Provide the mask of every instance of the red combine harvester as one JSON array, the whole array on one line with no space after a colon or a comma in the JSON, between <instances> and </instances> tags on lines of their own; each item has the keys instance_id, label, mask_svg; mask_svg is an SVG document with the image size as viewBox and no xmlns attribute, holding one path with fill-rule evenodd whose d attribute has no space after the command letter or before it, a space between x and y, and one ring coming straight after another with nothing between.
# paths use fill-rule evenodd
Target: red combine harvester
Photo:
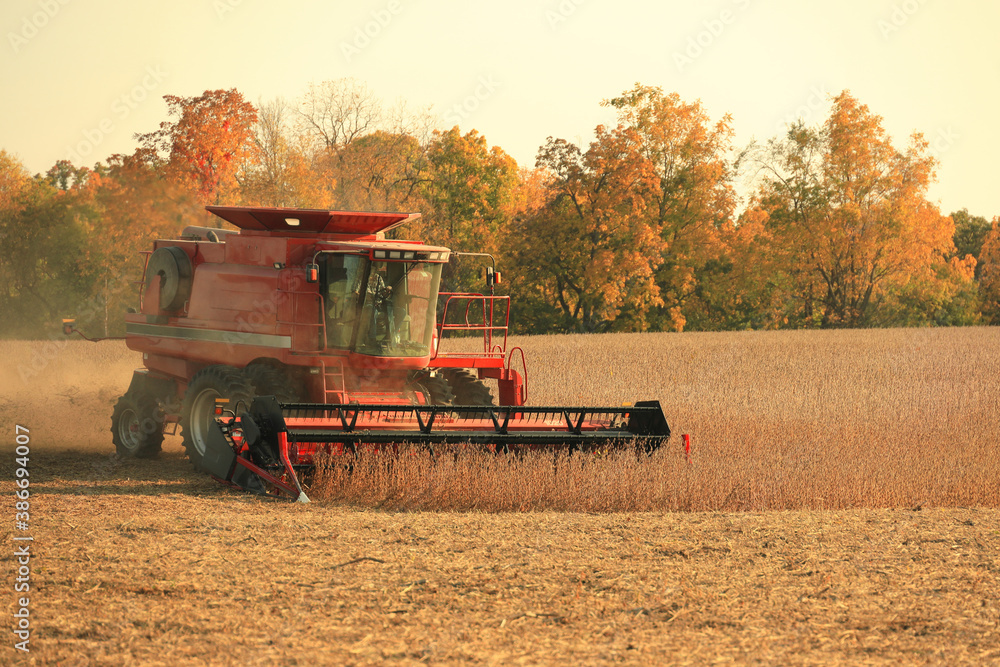
<instances>
[{"instance_id":1,"label":"red combine harvester","mask_svg":"<svg viewBox=\"0 0 1000 667\"><path fill-rule=\"evenodd\" d=\"M438 292L443 267L456 252L418 242L386 239L384 233L419 215L213 206L207 209L240 230L187 227L178 240L158 240L147 256L139 312L126 315L126 345L142 354L144 367L135 371L130 387L114 407L112 438L121 456L144 458L159 453L166 423L180 424L186 453L196 467L248 491L306 499L298 475L320 452L355 456L399 443L441 444L464 443L499 452L526 449L590 450L639 442L650 451L669 439L669 428L657 401L621 408L526 407L526 365L520 348L507 349L510 297L493 294L500 277L491 262L485 275L490 294ZM477 352L447 353L438 350L443 336L459 330L482 340ZM483 379L496 380L498 406ZM524 374L511 366L517 359Z\"/></svg>"}]
</instances>

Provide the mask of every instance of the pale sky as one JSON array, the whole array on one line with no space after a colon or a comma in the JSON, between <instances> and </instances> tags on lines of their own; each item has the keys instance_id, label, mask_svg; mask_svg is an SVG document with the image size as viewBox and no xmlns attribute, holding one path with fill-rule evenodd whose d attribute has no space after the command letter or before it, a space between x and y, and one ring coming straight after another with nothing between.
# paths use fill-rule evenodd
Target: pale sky
<instances>
[{"instance_id":1,"label":"pale sky","mask_svg":"<svg viewBox=\"0 0 1000 667\"><path fill-rule=\"evenodd\" d=\"M252 103L280 96L293 103L314 82L354 76L389 104L402 99L414 108L433 106L443 126L478 130L524 165L533 166L536 152L549 135L587 144L595 125L612 121L614 115L599 104L640 82L678 93L684 101L701 100L713 121L732 114L736 147L775 136L786 121L803 115L810 124L825 119L830 97L847 88L880 117L900 147L914 130L924 133L941 165L930 197L947 213L962 208L989 218L1000 214L997 155L1000 144L1000 1L988 0L843 0L836 2L765 0L660 1L532 0L359 0L351 2L236 0L4 0L0 9L0 73L4 100L0 106L0 147L18 156L32 173L46 170L59 158L90 166L114 153L135 150L134 133L154 131L167 116L163 95L197 96L207 89L236 88Z\"/></svg>"}]
</instances>

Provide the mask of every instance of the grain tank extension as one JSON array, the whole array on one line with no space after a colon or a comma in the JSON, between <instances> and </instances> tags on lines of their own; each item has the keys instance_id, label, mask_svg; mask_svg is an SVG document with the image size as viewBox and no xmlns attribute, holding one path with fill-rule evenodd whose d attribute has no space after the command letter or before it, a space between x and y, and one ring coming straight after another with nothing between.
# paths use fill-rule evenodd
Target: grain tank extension
<instances>
[{"instance_id":1,"label":"grain tank extension","mask_svg":"<svg viewBox=\"0 0 1000 667\"><path fill-rule=\"evenodd\" d=\"M493 293L500 276L491 262L486 265L486 293L439 292L442 269L457 252L415 241L386 239L385 232L419 216L415 214L208 206L208 210L240 230L187 227L178 239L156 241L146 260L139 312L126 315L127 347L142 353L143 365L113 409L112 437L120 455L142 458L158 454L166 428L180 426L186 453L196 467L253 492L305 498L297 474L312 464L317 453L357 456L403 442L426 444L464 443L500 452L544 448L591 450L640 440L646 448L656 448L669 437L669 429L656 401L623 408L526 407L526 365L522 350L507 347L510 297ZM456 332L473 351L448 352L441 341Z\"/></svg>"}]
</instances>

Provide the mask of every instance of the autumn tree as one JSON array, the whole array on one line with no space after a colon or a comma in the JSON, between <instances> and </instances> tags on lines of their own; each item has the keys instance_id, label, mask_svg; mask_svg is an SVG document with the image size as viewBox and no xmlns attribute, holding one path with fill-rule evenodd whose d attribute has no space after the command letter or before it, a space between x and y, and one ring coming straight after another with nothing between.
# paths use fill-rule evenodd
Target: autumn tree
<instances>
[{"instance_id":1,"label":"autumn tree","mask_svg":"<svg viewBox=\"0 0 1000 667\"><path fill-rule=\"evenodd\" d=\"M426 181L423 171L426 167L425 153L430 142L428 113L412 113L402 101L388 108L367 86L353 79L344 78L312 84L293 109L292 126L296 133L296 145L300 164L308 163L313 182L325 192L329 191L335 207L380 210L413 208L423 203L418 191Z\"/></svg>"},{"instance_id":2,"label":"autumn tree","mask_svg":"<svg viewBox=\"0 0 1000 667\"><path fill-rule=\"evenodd\" d=\"M336 201L337 176L327 172L324 149L316 147L311 138L296 131L289 106L281 98L258 104L258 117L254 130L255 155L246 165L242 172L239 202L244 205L310 208L333 208Z\"/></svg>"},{"instance_id":3,"label":"autumn tree","mask_svg":"<svg viewBox=\"0 0 1000 667\"><path fill-rule=\"evenodd\" d=\"M190 183L202 201L209 203L229 203L235 198L239 179L247 165L255 156L254 130L257 119L257 110L235 89L223 90L210 90L197 97L164 96L172 120L162 122L158 131L135 135L141 146L137 153L159 167L161 163L171 176Z\"/></svg>"},{"instance_id":4,"label":"autumn tree","mask_svg":"<svg viewBox=\"0 0 1000 667\"><path fill-rule=\"evenodd\" d=\"M58 161L44 174L30 179L19 164L0 154L0 260L0 309L4 314L0 335L38 336L47 331L57 331L61 317L76 317L78 328L91 335L123 334L122 314L137 303L138 285L145 261L140 253L149 249L154 239L176 237L188 224L212 224L203 204L187 185L169 177L164 166L148 161L141 152L131 155L115 155L93 169L76 167L65 161Z\"/></svg>"},{"instance_id":5,"label":"autumn tree","mask_svg":"<svg viewBox=\"0 0 1000 667\"><path fill-rule=\"evenodd\" d=\"M277 98L268 102L259 102L257 118L254 128L255 159L246 170L246 175L242 182L242 202L248 205L271 206L283 206L290 199L292 186L288 174L291 149L288 133L287 107L283 99Z\"/></svg>"},{"instance_id":6,"label":"autumn tree","mask_svg":"<svg viewBox=\"0 0 1000 667\"><path fill-rule=\"evenodd\" d=\"M61 317L72 311L76 304L86 300L94 281L93 268L88 265L81 249L85 244L85 231L78 223L78 203L72 194L58 189L44 176L31 178L17 159L0 149L0 314L0 336L30 336L57 329Z\"/></svg>"},{"instance_id":7,"label":"autumn tree","mask_svg":"<svg viewBox=\"0 0 1000 667\"><path fill-rule=\"evenodd\" d=\"M714 256L701 267L693 297L689 299L684 311L688 324L699 330L750 330L780 327L788 323L782 319L785 303L775 295L791 292L792 278L775 269L776 264L769 250L773 240L766 224L768 218L758 209L751 208L741 214L737 220L724 223L717 230L718 245Z\"/></svg>"},{"instance_id":8,"label":"autumn tree","mask_svg":"<svg viewBox=\"0 0 1000 667\"><path fill-rule=\"evenodd\" d=\"M80 167L72 178L63 164L57 163L45 176L54 189L55 201L63 202L69 218L68 227L75 234L72 249L53 261L66 268L62 269L52 264L49 271L69 270L78 280L76 301L61 307L59 315L75 317L80 330L92 335L121 335L124 327L122 317L126 309L137 305L138 287L144 264L143 251L148 251L154 239L176 237L189 224L213 224L198 197L184 184L170 178L139 155L114 155L93 170Z\"/></svg>"},{"instance_id":9,"label":"autumn tree","mask_svg":"<svg viewBox=\"0 0 1000 667\"><path fill-rule=\"evenodd\" d=\"M933 180L934 159L927 154L927 142L916 133L902 152L895 148L877 116L845 91L834 99L831 114L822 128L794 125L784 138L774 139L754 159L761 182L754 201L754 215L764 219L768 244L761 257L769 265L774 299L781 305L782 326L860 327L883 323L886 313L924 310L917 320L929 318L954 290L943 288L946 282L957 288L970 281L972 267L963 259L952 259L954 223L926 199L927 188Z\"/></svg>"},{"instance_id":10,"label":"autumn tree","mask_svg":"<svg viewBox=\"0 0 1000 667\"><path fill-rule=\"evenodd\" d=\"M380 124L383 118L382 103L366 85L350 77L311 84L296 109L299 130L321 147L333 153L337 153L355 140L378 129L383 129Z\"/></svg>"},{"instance_id":11,"label":"autumn tree","mask_svg":"<svg viewBox=\"0 0 1000 667\"><path fill-rule=\"evenodd\" d=\"M667 95L660 88L638 85L603 104L617 110L618 124L614 129L597 128L597 138L586 152L563 140L552 140L540 150L537 166L549 172L549 204L525 229L536 252L531 259L544 263L551 284L534 288L585 331L597 328L683 329L688 321L685 312L695 308L701 277L719 251L718 230L732 216L736 199L731 183L729 153L732 132L728 115L713 125L699 102L685 104L676 93Z\"/></svg>"},{"instance_id":12,"label":"autumn tree","mask_svg":"<svg viewBox=\"0 0 1000 667\"><path fill-rule=\"evenodd\" d=\"M1000 217L994 217L990 229L985 236L980 253L981 266L980 291L983 301L983 313L991 324L1000 324Z\"/></svg>"},{"instance_id":13,"label":"autumn tree","mask_svg":"<svg viewBox=\"0 0 1000 667\"><path fill-rule=\"evenodd\" d=\"M435 133L427 151L428 174L423 195L440 231L439 240L454 244L458 250L473 251L485 245L491 249L511 213L514 195L518 181L518 167L515 160L498 147L489 145L485 137L474 130L462 134L457 126L447 131Z\"/></svg>"},{"instance_id":14,"label":"autumn tree","mask_svg":"<svg viewBox=\"0 0 1000 667\"><path fill-rule=\"evenodd\" d=\"M15 217L23 203L21 197L30 182L30 176L20 161L5 150L0 149L0 214Z\"/></svg>"},{"instance_id":15,"label":"autumn tree","mask_svg":"<svg viewBox=\"0 0 1000 667\"><path fill-rule=\"evenodd\" d=\"M662 259L657 268L655 278L662 304L652 309L649 316L652 328L682 330L688 321L684 311L690 308L707 265L719 254L718 229L733 216L736 198L731 182L731 167L729 157L732 136L731 117L727 115L713 124L699 102L685 103L677 93L666 94L659 88L636 84L632 89L603 103L617 110L619 125L634 132L635 140L630 146L645 164L644 168L654 174L653 187L648 191L647 225L658 230L662 240Z\"/></svg>"},{"instance_id":16,"label":"autumn tree","mask_svg":"<svg viewBox=\"0 0 1000 667\"><path fill-rule=\"evenodd\" d=\"M400 211L414 208L417 204L419 190L426 181L426 149L410 134L378 130L353 141L341 150L336 190L338 206L347 209L386 211Z\"/></svg>"},{"instance_id":17,"label":"autumn tree","mask_svg":"<svg viewBox=\"0 0 1000 667\"><path fill-rule=\"evenodd\" d=\"M90 168L84 167L76 167L68 160L63 159L56 162L45 174L45 180L51 185L59 190L68 191L74 187L78 187L85 184L91 172Z\"/></svg>"},{"instance_id":18,"label":"autumn tree","mask_svg":"<svg viewBox=\"0 0 1000 667\"><path fill-rule=\"evenodd\" d=\"M535 214L519 221L515 228L518 247L517 263L525 274L522 282L526 298L540 303L529 313L536 329L547 327L585 332L611 330L622 323L616 321L624 308L629 307L641 328L643 315L652 307L663 304L653 274L662 260L662 242L659 228L650 225L649 209L656 186L656 174L637 148L639 137L633 129L621 127L610 130L598 125L596 138L585 153L572 143L552 138L539 150L537 166L548 174L549 202ZM546 303L557 316L546 316Z\"/></svg>"},{"instance_id":19,"label":"autumn tree","mask_svg":"<svg viewBox=\"0 0 1000 667\"><path fill-rule=\"evenodd\" d=\"M16 301L21 294L19 287L16 283L22 260L19 256L21 250L19 240L24 234L21 224L22 216L29 203L28 192L32 184L31 179L25 168L16 157L0 149L0 310L3 314L0 320L0 332L7 335L15 323Z\"/></svg>"},{"instance_id":20,"label":"autumn tree","mask_svg":"<svg viewBox=\"0 0 1000 667\"><path fill-rule=\"evenodd\" d=\"M951 214L955 227L954 239L955 249L954 257L963 258L970 256L978 261L983 244L987 235L991 229L991 224L985 217L972 215L964 208ZM978 278L981 270L977 264L976 277Z\"/></svg>"}]
</instances>

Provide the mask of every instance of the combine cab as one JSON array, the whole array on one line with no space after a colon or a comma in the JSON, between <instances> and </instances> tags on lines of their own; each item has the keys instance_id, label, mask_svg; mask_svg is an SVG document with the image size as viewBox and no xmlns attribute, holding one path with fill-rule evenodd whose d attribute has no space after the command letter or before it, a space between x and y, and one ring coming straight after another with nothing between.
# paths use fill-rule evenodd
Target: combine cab
<instances>
[{"instance_id":1,"label":"combine cab","mask_svg":"<svg viewBox=\"0 0 1000 667\"><path fill-rule=\"evenodd\" d=\"M126 345L143 354L144 368L136 371L128 390L115 407L112 423L113 440L121 456L151 457L160 451L165 425L179 422L187 455L196 467L252 492L305 498L296 471L311 465L318 453L355 455L397 443L423 443L432 452L441 444L464 443L501 452L529 448L588 450L640 440L648 450L669 438L669 429L657 402L641 403L629 408L550 408L525 406L525 359L520 348L507 349L510 297L493 294L500 275L491 264L486 273L489 294L439 292L442 268L456 252L418 242L385 239L384 233L418 215L212 206L207 209L240 229L236 231L188 227L177 240L158 240L147 256L139 313L126 315ZM448 353L439 351L441 339L459 331L482 342L476 352ZM496 398L483 380L496 381Z\"/></svg>"}]
</instances>

